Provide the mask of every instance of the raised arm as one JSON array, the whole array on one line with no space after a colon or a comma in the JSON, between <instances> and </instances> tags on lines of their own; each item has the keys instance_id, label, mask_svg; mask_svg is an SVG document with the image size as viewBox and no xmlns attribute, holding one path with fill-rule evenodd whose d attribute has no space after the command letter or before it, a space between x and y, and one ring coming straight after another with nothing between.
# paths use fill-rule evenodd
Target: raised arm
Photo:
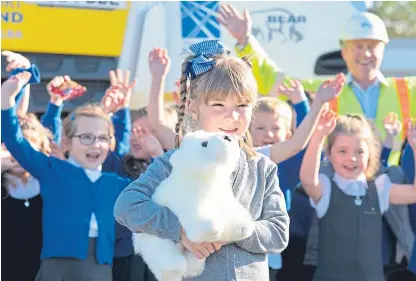
<instances>
[{"instance_id":1,"label":"raised arm","mask_svg":"<svg viewBox=\"0 0 416 281\"><path fill-rule=\"evenodd\" d=\"M50 100L47 107L45 114L41 116L41 121L42 125L49 129L53 133L54 142L59 145L61 141L62 135L62 126L61 111L62 113L64 99L62 97L51 92L51 87L60 87L67 80L71 79L67 76L56 76L47 84L46 88L50 96Z\"/></svg>"},{"instance_id":2,"label":"raised arm","mask_svg":"<svg viewBox=\"0 0 416 281\"><path fill-rule=\"evenodd\" d=\"M152 75L151 86L148 105L148 117L151 128L165 150L168 150L174 148L175 132L165 124L164 110L164 92L166 76L170 69L170 59L165 49L159 48L154 48L149 54L149 67Z\"/></svg>"},{"instance_id":3,"label":"raised arm","mask_svg":"<svg viewBox=\"0 0 416 281\"><path fill-rule=\"evenodd\" d=\"M336 125L336 119L335 114L331 111L324 111L320 119L317 127L306 150L302 163L300 171L300 178L302 185L308 196L314 200L315 204L319 202L323 193L323 189L318 177L320 168L321 158L322 153L326 136L330 134L334 129Z\"/></svg>"},{"instance_id":4,"label":"raised arm","mask_svg":"<svg viewBox=\"0 0 416 281\"><path fill-rule=\"evenodd\" d=\"M386 137L383 143L383 146L380 158L381 164L386 167L388 166L388 161L391 151L392 150L394 145L394 141L397 135L401 132L402 128L402 124L399 119L397 114L392 112L385 117L383 121L384 129L386 133Z\"/></svg>"},{"instance_id":5,"label":"raised arm","mask_svg":"<svg viewBox=\"0 0 416 281\"><path fill-rule=\"evenodd\" d=\"M222 4L219 10L218 20L229 32L237 41L236 52L239 57L250 56L252 65L253 73L257 82L260 94L265 95L275 95L277 87L284 82L285 77L283 71L277 67L276 63L270 58L252 34L252 20L248 11L246 10L241 14L234 6L227 4Z\"/></svg>"},{"instance_id":6,"label":"raised arm","mask_svg":"<svg viewBox=\"0 0 416 281\"><path fill-rule=\"evenodd\" d=\"M115 153L118 157L122 157L130 151L130 139L132 124L129 104L130 106L131 92L137 82L135 78L130 84L130 71L128 70L123 71L120 69L115 70L117 71L110 70L109 75L111 85L106 91L101 101L104 109L108 114L112 114L112 120L115 130L115 136L116 144Z\"/></svg>"},{"instance_id":7,"label":"raised arm","mask_svg":"<svg viewBox=\"0 0 416 281\"><path fill-rule=\"evenodd\" d=\"M5 58L7 62L6 71L12 71L17 68L25 68L25 69L29 68L31 64L29 60L25 57L20 54L8 51L3 51L2 54ZM20 98L18 102L17 111L20 114L26 114L28 110L30 99L30 85L28 84L24 86L21 88Z\"/></svg>"},{"instance_id":8,"label":"raised arm","mask_svg":"<svg viewBox=\"0 0 416 281\"><path fill-rule=\"evenodd\" d=\"M43 176L48 174L50 165L49 161L49 157L33 148L23 136L16 113L16 103L15 99L17 95L30 78L30 74L24 72L14 76L12 76L2 84L1 91L1 124L2 122L1 138L10 153L23 168L35 177L39 179Z\"/></svg>"},{"instance_id":9,"label":"raised arm","mask_svg":"<svg viewBox=\"0 0 416 281\"><path fill-rule=\"evenodd\" d=\"M300 125L295 131L292 138L283 142L272 144L270 154L273 162L278 163L288 159L302 150L305 149L314 131L324 104L337 96L340 92L343 86L345 78L344 78L343 74L338 74L334 80L329 80L323 83L320 88L308 114Z\"/></svg>"}]
</instances>

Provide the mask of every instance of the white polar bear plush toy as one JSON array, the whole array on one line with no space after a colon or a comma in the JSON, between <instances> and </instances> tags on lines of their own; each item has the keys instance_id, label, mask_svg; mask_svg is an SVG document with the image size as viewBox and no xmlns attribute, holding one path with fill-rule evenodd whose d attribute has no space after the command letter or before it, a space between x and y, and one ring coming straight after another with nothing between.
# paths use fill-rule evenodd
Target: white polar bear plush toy
<instances>
[{"instance_id":1,"label":"white polar bear plush toy","mask_svg":"<svg viewBox=\"0 0 416 281\"><path fill-rule=\"evenodd\" d=\"M189 239L194 242L235 242L249 237L254 232L254 223L248 211L236 199L232 190L232 173L236 169L240 159L240 150L238 141L232 137L222 133L211 133L203 131L197 131L185 135L178 150L173 153L170 159L172 167L172 173L156 189L151 199L157 204L168 207L178 218ZM186 277L192 277L200 275L203 271L205 266L205 259L199 259L193 254L185 249L182 244L166 239L162 239L154 235L142 233L137 233L133 236L135 252L140 253L157 279L161 281L179 281Z\"/></svg>"}]
</instances>

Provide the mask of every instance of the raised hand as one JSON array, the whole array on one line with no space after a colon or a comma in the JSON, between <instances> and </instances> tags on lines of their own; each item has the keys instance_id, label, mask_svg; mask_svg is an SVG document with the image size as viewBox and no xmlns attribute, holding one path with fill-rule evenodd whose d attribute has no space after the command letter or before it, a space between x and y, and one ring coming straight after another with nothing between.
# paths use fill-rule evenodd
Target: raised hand
<instances>
[{"instance_id":1,"label":"raised hand","mask_svg":"<svg viewBox=\"0 0 416 281\"><path fill-rule=\"evenodd\" d=\"M334 79L323 82L319 89L318 89L315 100L316 101L323 103L327 102L338 96L341 91L343 86L345 82L345 78L344 74L340 73L334 78Z\"/></svg>"},{"instance_id":2,"label":"raised hand","mask_svg":"<svg viewBox=\"0 0 416 281\"><path fill-rule=\"evenodd\" d=\"M102 100L102 105L104 109L107 113L113 113L124 107L128 107L130 102L131 93L136 83L136 78L129 85L130 75L130 71L128 70L123 71L118 68L115 73L112 69L109 74L110 80L111 85L106 91L104 96Z\"/></svg>"},{"instance_id":3,"label":"raised hand","mask_svg":"<svg viewBox=\"0 0 416 281\"><path fill-rule=\"evenodd\" d=\"M386 134L394 138L401 132L402 128L402 123L401 123L397 114L393 112L391 112L384 118L383 123Z\"/></svg>"},{"instance_id":4,"label":"raised hand","mask_svg":"<svg viewBox=\"0 0 416 281\"><path fill-rule=\"evenodd\" d=\"M72 80L69 76L65 75L66 76L56 76L47 84L46 88L48 92L54 101L59 101L70 100L77 97L81 96L85 93L87 89L83 86Z\"/></svg>"},{"instance_id":5,"label":"raised hand","mask_svg":"<svg viewBox=\"0 0 416 281\"><path fill-rule=\"evenodd\" d=\"M5 56L7 62L6 71L10 72L11 71L16 68L29 68L30 66L31 65L29 60L21 54L6 50L1 52L2 55Z\"/></svg>"},{"instance_id":6,"label":"raised hand","mask_svg":"<svg viewBox=\"0 0 416 281\"><path fill-rule=\"evenodd\" d=\"M290 85L283 84L279 86L277 90L278 94L282 94L289 98L290 101L294 104L296 104L307 99L306 94L305 94L303 85L297 80L290 80L289 83Z\"/></svg>"},{"instance_id":7,"label":"raised hand","mask_svg":"<svg viewBox=\"0 0 416 281\"><path fill-rule=\"evenodd\" d=\"M13 98L14 99L21 90L24 85L27 84L31 77L31 74L28 72L22 72L20 73L12 76L4 82L3 83L1 87L1 91L2 99L9 98L9 99Z\"/></svg>"},{"instance_id":8,"label":"raised hand","mask_svg":"<svg viewBox=\"0 0 416 281\"><path fill-rule=\"evenodd\" d=\"M227 4L222 4L218 12L219 12L218 16L218 20L230 33L238 42L239 45L245 45L247 42L249 34L251 34L252 30L252 20L248 11L249 10L244 10L242 16L236 8L231 5Z\"/></svg>"},{"instance_id":9,"label":"raised hand","mask_svg":"<svg viewBox=\"0 0 416 281\"><path fill-rule=\"evenodd\" d=\"M149 54L149 68L152 75L153 76L159 77L166 76L170 70L170 66L171 62L170 58L166 49L160 48L154 48Z\"/></svg>"},{"instance_id":10,"label":"raised hand","mask_svg":"<svg viewBox=\"0 0 416 281\"><path fill-rule=\"evenodd\" d=\"M163 155L164 151L162 146L157 138L152 134L151 134L144 128L138 126L134 128L133 127L132 132L133 136L136 137L139 144L144 150L146 150L150 157L154 158Z\"/></svg>"}]
</instances>

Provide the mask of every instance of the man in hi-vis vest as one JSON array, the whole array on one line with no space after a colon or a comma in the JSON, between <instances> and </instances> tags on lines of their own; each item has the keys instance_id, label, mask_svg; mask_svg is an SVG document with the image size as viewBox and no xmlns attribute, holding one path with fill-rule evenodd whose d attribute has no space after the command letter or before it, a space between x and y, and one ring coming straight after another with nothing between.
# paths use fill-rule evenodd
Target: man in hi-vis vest
<instances>
[{"instance_id":1,"label":"man in hi-vis vest","mask_svg":"<svg viewBox=\"0 0 416 281\"><path fill-rule=\"evenodd\" d=\"M344 28L341 32L340 41L342 52L342 56L346 63L348 70L346 83L339 97L331 103L331 109L340 114L354 113L364 115L375 123L382 140L387 136L382 121L390 111L396 113L403 124L410 117L416 117L416 77L392 78L387 78L379 71L384 55L385 47L389 40L386 28L382 20L373 13L364 12L355 14L346 23ZM240 14L232 5L223 5L220 10L218 19L228 30L237 41L236 51L239 56L252 55L253 71L259 86L259 92L263 95L275 95L277 87L288 79L269 57L251 33L252 23L249 13ZM403 132L396 137L391 155L389 159L389 164L398 164L401 146L406 136L406 126L403 126ZM301 81L306 91L315 92L323 81L318 79Z\"/></svg>"}]
</instances>

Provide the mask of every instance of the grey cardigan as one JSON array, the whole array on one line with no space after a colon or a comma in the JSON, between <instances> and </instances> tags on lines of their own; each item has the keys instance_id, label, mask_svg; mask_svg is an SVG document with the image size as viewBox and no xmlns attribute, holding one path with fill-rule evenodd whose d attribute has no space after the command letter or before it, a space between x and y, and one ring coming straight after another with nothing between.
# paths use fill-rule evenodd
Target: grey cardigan
<instances>
[{"instance_id":1,"label":"grey cardigan","mask_svg":"<svg viewBox=\"0 0 416 281\"><path fill-rule=\"evenodd\" d=\"M289 236L289 217L286 210L284 197L279 187L276 165L267 158L260 155L254 158L248 159L245 153L241 152L238 168L232 175L233 185L233 192L239 202L249 210L252 217L256 222L255 231L252 236L240 241L223 246L220 250L212 254L207 258L205 271L199 276L185 280L204 281L243 281L269 280L268 272L267 253L280 253L287 247ZM117 221L128 228L133 232L142 232L156 235L161 238L180 241L180 224L178 219L168 208L160 206L151 201L151 196L162 180L168 177L172 169L169 160L174 150L170 150L161 157L155 159L145 172L135 181L130 184L120 195L115 205L114 213Z\"/></svg>"}]
</instances>

